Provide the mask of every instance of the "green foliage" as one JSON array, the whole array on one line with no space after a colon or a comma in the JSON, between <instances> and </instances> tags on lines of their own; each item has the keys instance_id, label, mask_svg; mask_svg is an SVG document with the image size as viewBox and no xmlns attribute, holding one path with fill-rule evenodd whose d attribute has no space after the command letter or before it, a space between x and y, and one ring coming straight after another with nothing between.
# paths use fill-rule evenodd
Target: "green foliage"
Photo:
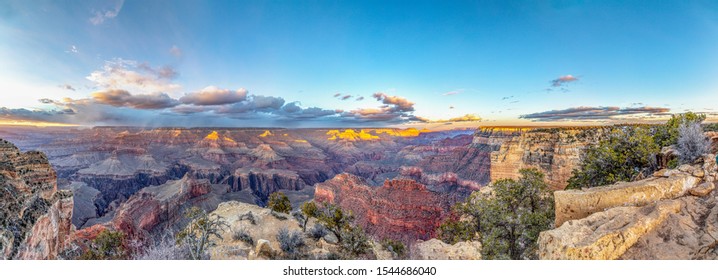
<instances>
[{"instance_id":1,"label":"green foliage","mask_svg":"<svg viewBox=\"0 0 718 280\"><path fill-rule=\"evenodd\" d=\"M367 253L371 247L368 239L362 228L358 224L350 227L346 227L341 231L340 246L341 249L348 259L353 259L357 257Z\"/></svg>"},{"instance_id":2,"label":"green foliage","mask_svg":"<svg viewBox=\"0 0 718 280\"><path fill-rule=\"evenodd\" d=\"M118 231L104 230L93 240L88 249L80 258L84 260L120 260L128 258L128 253L125 244L125 236L122 232Z\"/></svg>"},{"instance_id":3,"label":"green foliage","mask_svg":"<svg viewBox=\"0 0 718 280\"><path fill-rule=\"evenodd\" d=\"M308 222L310 218L316 218L319 214L319 210L315 203L313 202L305 202L300 206L301 214L302 212L304 218L302 222L302 229L305 233L306 231L306 227Z\"/></svg>"},{"instance_id":4,"label":"green foliage","mask_svg":"<svg viewBox=\"0 0 718 280\"><path fill-rule=\"evenodd\" d=\"M315 212L310 212L326 230L330 231L336 236L342 251L347 258L355 258L368 252L371 246L365 233L358 225L354 224L354 215L350 212L346 212L340 208L332 204L325 204Z\"/></svg>"},{"instance_id":5,"label":"green foliage","mask_svg":"<svg viewBox=\"0 0 718 280\"><path fill-rule=\"evenodd\" d=\"M588 148L585 153L582 162L577 169L573 170L572 175L569 179L567 189L579 189L583 187L591 187L612 184L619 181L631 181L638 178L647 176L657 168L656 155L660 150L660 146L654 142L650 129L646 127L624 126L612 129L607 138L601 141L596 145Z\"/></svg>"},{"instance_id":6,"label":"green foliage","mask_svg":"<svg viewBox=\"0 0 718 280\"><path fill-rule=\"evenodd\" d=\"M472 222L467 221L463 221L456 219L447 219L440 225L439 230L439 238L444 242L449 244L453 244L464 241L468 241L473 239L478 229L476 227Z\"/></svg>"},{"instance_id":7,"label":"green foliage","mask_svg":"<svg viewBox=\"0 0 718 280\"><path fill-rule=\"evenodd\" d=\"M663 147L673 145L677 143L679 135L679 129L682 124L689 123L699 123L703 122L706 118L706 114L696 114L692 112L689 112L681 114L675 114L669 119L665 125L659 126L655 132L654 137L655 142L659 147Z\"/></svg>"},{"instance_id":8,"label":"green foliage","mask_svg":"<svg viewBox=\"0 0 718 280\"><path fill-rule=\"evenodd\" d=\"M343 231L350 227L354 220L353 214L349 213L345 214L345 212L340 208L332 204L324 204L324 208L318 213L317 220L328 230L335 234L335 235L341 243L343 237L342 234Z\"/></svg>"},{"instance_id":9,"label":"green foliage","mask_svg":"<svg viewBox=\"0 0 718 280\"><path fill-rule=\"evenodd\" d=\"M229 228L229 225L225 222L223 218L215 214L209 214L205 211L197 207L193 207L185 211L185 217L191 220L186 228L177 234L177 242L187 245L189 249L190 258L196 260L202 259L206 258L208 248L216 245L216 244L212 237L222 240L221 232L225 229Z\"/></svg>"},{"instance_id":10,"label":"green foliage","mask_svg":"<svg viewBox=\"0 0 718 280\"><path fill-rule=\"evenodd\" d=\"M275 192L270 194L268 204L267 206L273 211L289 214L292 209L290 201L284 193L280 192Z\"/></svg>"},{"instance_id":11,"label":"green foliage","mask_svg":"<svg viewBox=\"0 0 718 280\"><path fill-rule=\"evenodd\" d=\"M393 254L395 259L396 258L404 258L406 254L406 249L405 245L401 242L396 240L388 239L384 239L381 243L382 247Z\"/></svg>"},{"instance_id":12,"label":"green foliage","mask_svg":"<svg viewBox=\"0 0 718 280\"><path fill-rule=\"evenodd\" d=\"M667 163L667 167L670 169L674 169L678 167L679 163L678 158L673 158Z\"/></svg>"},{"instance_id":13,"label":"green foliage","mask_svg":"<svg viewBox=\"0 0 718 280\"><path fill-rule=\"evenodd\" d=\"M710 131L718 131L718 123L711 123L709 124L705 124L703 129L707 132Z\"/></svg>"},{"instance_id":14,"label":"green foliage","mask_svg":"<svg viewBox=\"0 0 718 280\"><path fill-rule=\"evenodd\" d=\"M537 259L537 241L539 233L552 227L554 219L554 205L553 196L544 179L544 174L535 169L520 169L521 176L518 180L508 179L499 179L492 184L492 192L487 193L473 192L465 203L458 204L455 209L466 221L454 222L459 224L450 227L461 229L453 231L459 234L447 239L451 241L457 241L466 240L478 233L482 246L482 254L485 259Z\"/></svg>"}]
</instances>

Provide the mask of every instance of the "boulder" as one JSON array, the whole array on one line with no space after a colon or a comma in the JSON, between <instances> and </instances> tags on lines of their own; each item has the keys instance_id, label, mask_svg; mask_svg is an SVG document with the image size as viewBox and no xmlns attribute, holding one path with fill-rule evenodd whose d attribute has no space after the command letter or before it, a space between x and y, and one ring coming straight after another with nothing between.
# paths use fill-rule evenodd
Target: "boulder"
<instances>
[{"instance_id":1,"label":"boulder","mask_svg":"<svg viewBox=\"0 0 718 280\"><path fill-rule=\"evenodd\" d=\"M481 243L477 241L471 241L459 242L453 245L447 244L437 239L431 239L427 241L419 241L413 246L411 259L424 260L477 260L481 259Z\"/></svg>"},{"instance_id":2,"label":"boulder","mask_svg":"<svg viewBox=\"0 0 718 280\"><path fill-rule=\"evenodd\" d=\"M580 219L597 212L603 211L610 208L621 206L642 206L650 204L660 200L677 198L686 194L688 190L694 188L700 181L700 179L686 174L680 173L667 177L651 178L634 182L623 182L608 186L597 187L581 190L576 190L558 191L554 192L556 217L555 223L557 227L569 220Z\"/></svg>"},{"instance_id":3,"label":"boulder","mask_svg":"<svg viewBox=\"0 0 718 280\"><path fill-rule=\"evenodd\" d=\"M690 190L689 191L690 194L696 196L703 197L709 194L715 189L715 184L711 182L705 182Z\"/></svg>"},{"instance_id":4,"label":"boulder","mask_svg":"<svg viewBox=\"0 0 718 280\"><path fill-rule=\"evenodd\" d=\"M593 214L584 219L569 221L555 229L539 233L539 259L563 260L612 260L620 257L643 236L657 228L673 213L681 212L682 202L675 200L668 200L642 207L629 206L623 207L617 207L601 212Z\"/></svg>"},{"instance_id":5,"label":"boulder","mask_svg":"<svg viewBox=\"0 0 718 280\"><path fill-rule=\"evenodd\" d=\"M256 244L254 254L258 257L269 259L273 256L273 248L272 250L270 241L263 239L259 239Z\"/></svg>"}]
</instances>

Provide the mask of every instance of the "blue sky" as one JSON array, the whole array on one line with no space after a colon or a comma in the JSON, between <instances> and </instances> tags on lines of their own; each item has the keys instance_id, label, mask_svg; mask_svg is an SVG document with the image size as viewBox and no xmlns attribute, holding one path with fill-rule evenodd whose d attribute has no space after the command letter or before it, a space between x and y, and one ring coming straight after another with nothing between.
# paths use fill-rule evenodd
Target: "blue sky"
<instances>
[{"instance_id":1,"label":"blue sky","mask_svg":"<svg viewBox=\"0 0 718 280\"><path fill-rule=\"evenodd\" d=\"M469 125L603 123L658 119L687 110L714 113L718 102L718 2L710 1L432 1L127 1L3 1L0 5L0 122L36 121L94 125L117 125L346 126L415 125L433 127L462 123Z\"/></svg>"}]
</instances>

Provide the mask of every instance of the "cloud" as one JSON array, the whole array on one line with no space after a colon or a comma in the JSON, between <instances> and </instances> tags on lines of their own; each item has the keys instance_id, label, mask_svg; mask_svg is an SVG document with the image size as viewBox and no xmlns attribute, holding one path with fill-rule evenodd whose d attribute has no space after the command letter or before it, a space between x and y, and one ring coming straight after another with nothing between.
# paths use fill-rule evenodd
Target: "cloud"
<instances>
[{"instance_id":1,"label":"cloud","mask_svg":"<svg viewBox=\"0 0 718 280\"><path fill-rule=\"evenodd\" d=\"M458 89L456 90L455 90L443 93L442 96L447 96L459 94L463 92L465 90L463 89Z\"/></svg>"},{"instance_id":2,"label":"cloud","mask_svg":"<svg viewBox=\"0 0 718 280\"><path fill-rule=\"evenodd\" d=\"M337 93L332 96L336 98L342 95L341 94L341 93Z\"/></svg>"},{"instance_id":3,"label":"cloud","mask_svg":"<svg viewBox=\"0 0 718 280\"><path fill-rule=\"evenodd\" d=\"M78 48L74 45L71 45L69 50L64 51L67 53L75 53L75 54L79 53L79 52Z\"/></svg>"},{"instance_id":4,"label":"cloud","mask_svg":"<svg viewBox=\"0 0 718 280\"><path fill-rule=\"evenodd\" d=\"M661 116L669 114L670 109L658 107L645 107L622 108L618 107L577 107L559 110L554 110L529 114L519 116L523 119L529 119L533 121L577 121L586 120L605 121L615 119L621 119L621 117L632 116Z\"/></svg>"},{"instance_id":5,"label":"cloud","mask_svg":"<svg viewBox=\"0 0 718 280\"><path fill-rule=\"evenodd\" d=\"M349 95L343 95L345 96L341 97L341 100L346 100L351 98L353 96Z\"/></svg>"},{"instance_id":6,"label":"cloud","mask_svg":"<svg viewBox=\"0 0 718 280\"><path fill-rule=\"evenodd\" d=\"M575 77L571 75L564 75L566 76L562 76L550 81L552 87L561 87L565 85L566 84L578 81L580 79L577 77Z\"/></svg>"},{"instance_id":7,"label":"cloud","mask_svg":"<svg viewBox=\"0 0 718 280\"><path fill-rule=\"evenodd\" d=\"M165 93L158 93L134 95L125 90L111 89L93 93L90 95L94 101L100 104L110 105L116 107L128 107L138 109L159 109L170 108L178 105L178 101L172 98Z\"/></svg>"},{"instance_id":8,"label":"cloud","mask_svg":"<svg viewBox=\"0 0 718 280\"><path fill-rule=\"evenodd\" d=\"M215 86L208 86L198 92L188 93L179 99L180 102L184 104L189 104L202 106L215 105L222 105L231 104L243 101L246 99L248 91L243 88L236 90L221 89Z\"/></svg>"},{"instance_id":9,"label":"cloud","mask_svg":"<svg viewBox=\"0 0 718 280\"><path fill-rule=\"evenodd\" d=\"M169 49L169 53L174 56L177 57L181 57L183 53L181 49L175 45L174 45Z\"/></svg>"},{"instance_id":10,"label":"cloud","mask_svg":"<svg viewBox=\"0 0 718 280\"><path fill-rule=\"evenodd\" d=\"M412 106L416 103L411 102L405 98L397 96L389 96L381 92L377 92L372 95L377 100L382 102L383 104L392 106L392 111L406 112L410 112L414 111L414 107Z\"/></svg>"},{"instance_id":11,"label":"cloud","mask_svg":"<svg viewBox=\"0 0 718 280\"><path fill-rule=\"evenodd\" d=\"M453 106L449 106L450 111L451 110L456 108Z\"/></svg>"},{"instance_id":12,"label":"cloud","mask_svg":"<svg viewBox=\"0 0 718 280\"><path fill-rule=\"evenodd\" d=\"M57 86L63 89L74 91L76 91L76 89L70 85L69 84L65 84Z\"/></svg>"},{"instance_id":13,"label":"cloud","mask_svg":"<svg viewBox=\"0 0 718 280\"><path fill-rule=\"evenodd\" d=\"M502 101L505 100L511 99L515 97L513 95L511 96L502 97L501 101L502 99Z\"/></svg>"},{"instance_id":14,"label":"cloud","mask_svg":"<svg viewBox=\"0 0 718 280\"><path fill-rule=\"evenodd\" d=\"M455 117L448 119L432 120L424 118L419 118L419 121L429 123L443 123L464 122L478 122L482 121L482 118L474 114L466 114L466 115Z\"/></svg>"},{"instance_id":15,"label":"cloud","mask_svg":"<svg viewBox=\"0 0 718 280\"><path fill-rule=\"evenodd\" d=\"M280 109L284 105L285 101L284 99L280 97L251 95L244 101L226 105L218 108L214 110L217 114L234 115L247 113L266 112L271 112Z\"/></svg>"},{"instance_id":16,"label":"cloud","mask_svg":"<svg viewBox=\"0 0 718 280\"><path fill-rule=\"evenodd\" d=\"M94 25L98 25L102 24L106 20L114 18L118 15L124 3L124 0L113 1L115 5L106 9L99 10L93 11L93 17L88 20Z\"/></svg>"},{"instance_id":17,"label":"cloud","mask_svg":"<svg viewBox=\"0 0 718 280\"><path fill-rule=\"evenodd\" d=\"M364 97L362 96L360 96L356 98L355 101L360 101L364 100Z\"/></svg>"},{"instance_id":18,"label":"cloud","mask_svg":"<svg viewBox=\"0 0 718 280\"><path fill-rule=\"evenodd\" d=\"M140 63L130 60L116 59L106 62L102 69L94 71L86 78L100 87L115 89L122 89L133 92L140 93L167 92L173 92L178 91L181 87L180 85L171 83L171 80L177 76L177 72L171 67L167 66L155 68L145 63Z\"/></svg>"}]
</instances>

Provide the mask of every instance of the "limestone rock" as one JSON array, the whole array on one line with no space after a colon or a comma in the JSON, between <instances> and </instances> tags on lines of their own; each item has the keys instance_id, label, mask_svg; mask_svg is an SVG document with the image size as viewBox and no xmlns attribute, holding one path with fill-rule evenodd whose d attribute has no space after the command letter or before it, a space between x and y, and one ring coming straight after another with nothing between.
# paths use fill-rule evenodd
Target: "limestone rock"
<instances>
[{"instance_id":1,"label":"limestone rock","mask_svg":"<svg viewBox=\"0 0 718 280\"><path fill-rule=\"evenodd\" d=\"M437 239L429 239L431 240L417 242L412 248L412 252L411 259L426 260L477 260L481 259L481 243L477 241L471 241L459 242L453 245L447 244Z\"/></svg>"},{"instance_id":2,"label":"limestone rock","mask_svg":"<svg viewBox=\"0 0 718 280\"><path fill-rule=\"evenodd\" d=\"M695 196L699 196L702 197L707 195L715 189L715 184L711 182L706 182L702 183L696 187L689 190L690 194Z\"/></svg>"},{"instance_id":3,"label":"limestone rock","mask_svg":"<svg viewBox=\"0 0 718 280\"><path fill-rule=\"evenodd\" d=\"M686 174L679 174L669 177L648 178L644 180L633 182L622 182L614 185L598 187L582 190L578 190L558 191L554 192L556 217L555 223L557 227L562 225L565 221L584 218L594 213L618 206L644 206L660 200L677 198L682 196L689 190L695 187L700 181L700 179Z\"/></svg>"},{"instance_id":4,"label":"limestone rock","mask_svg":"<svg viewBox=\"0 0 718 280\"><path fill-rule=\"evenodd\" d=\"M593 214L584 219L569 221L557 228L552 230L541 232L539 236L539 259L568 260L591 259L607 260L616 259L620 257L643 236L657 228L673 213L678 213L682 206L681 202L675 200L659 201L654 205L639 207L632 206L611 208L605 211Z\"/></svg>"},{"instance_id":5,"label":"limestone rock","mask_svg":"<svg viewBox=\"0 0 718 280\"><path fill-rule=\"evenodd\" d=\"M273 255L273 251L270 244L271 244L269 240L261 239L257 241L254 252L256 256L265 258L270 259Z\"/></svg>"}]
</instances>

